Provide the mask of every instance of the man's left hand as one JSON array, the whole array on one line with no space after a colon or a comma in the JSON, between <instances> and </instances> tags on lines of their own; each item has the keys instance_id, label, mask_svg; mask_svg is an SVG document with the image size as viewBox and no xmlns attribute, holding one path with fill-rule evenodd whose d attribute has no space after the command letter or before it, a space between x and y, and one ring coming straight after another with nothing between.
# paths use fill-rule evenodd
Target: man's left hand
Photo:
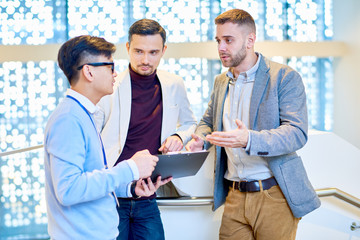
<instances>
[{"instance_id":1,"label":"man's left hand","mask_svg":"<svg viewBox=\"0 0 360 240\"><path fill-rule=\"evenodd\" d=\"M158 150L162 152L162 153L166 153L170 152L179 151L183 148L183 143L180 137L176 135L171 135L173 136L168 137L161 146Z\"/></svg>"},{"instance_id":2,"label":"man's left hand","mask_svg":"<svg viewBox=\"0 0 360 240\"><path fill-rule=\"evenodd\" d=\"M157 190L160 186L164 185L169 182L173 179L172 177L164 179L163 181L161 178L161 176L158 176L157 180L154 184L149 176L147 179L147 183L142 179L138 180L135 187L135 194L140 197L144 196L147 197L153 195Z\"/></svg>"},{"instance_id":3,"label":"man's left hand","mask_svg":"<svg viewBox=\"0 0 360 240\"><path fill-rule=\"evenodd\" d=\"M211 144L223 147L238 148L242 147L242 149L246 147L248 142L249 134L248 130L244 123L238 119L236 119L237 129L230 131L225 132L217 131L213 132L210 134L206 136L206 140L210 142Z\"/></svg>"}]
</instances>

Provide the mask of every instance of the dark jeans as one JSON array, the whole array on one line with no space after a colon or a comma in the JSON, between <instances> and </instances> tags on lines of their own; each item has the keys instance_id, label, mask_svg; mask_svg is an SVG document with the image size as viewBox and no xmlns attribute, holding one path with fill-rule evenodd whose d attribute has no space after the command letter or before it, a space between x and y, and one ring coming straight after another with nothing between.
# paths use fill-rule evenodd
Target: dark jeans
<instances>
[{"instance_id":1,"label":"dark jeans","mask_svg":"<svg viewBox=\"0 0 360 240\"><path fill-rule=\"evenodd\" d=\"M128 199L119 199L120 207L117 208L120 220L119 227L119 235L116 240L165 240L164 231L160 215L160 212L155 199L134 200Z\"/></svg>"}]
</instances>

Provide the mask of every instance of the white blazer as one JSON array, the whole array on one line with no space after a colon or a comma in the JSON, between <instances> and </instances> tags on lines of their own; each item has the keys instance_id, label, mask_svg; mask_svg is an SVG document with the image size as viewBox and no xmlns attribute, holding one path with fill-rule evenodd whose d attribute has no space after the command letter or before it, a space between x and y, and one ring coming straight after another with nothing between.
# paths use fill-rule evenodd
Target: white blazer
<instances>
[{"instance_id":1,"label":"white blazer","mask_svg":"<svg viewBox=\"0 0 360 240\"><path fill-rule=\"evenodd\" d=\"M101 134L106 154L108 165L113 166L121 153L126 141L130 119L131 111L131 84L129 71L128 69L118 75L115 82L113 94L103 97L97 105L98 109L94 116L97 127ZM161 136L161 144L170 136L177 133L182 139L184 146L191 139L191 135L194 131L197 123L190 106L183 80L181 77L164 71L157 70L157 75L160 82L162 94L163 110Z\"/></svg>"}]
</instances>

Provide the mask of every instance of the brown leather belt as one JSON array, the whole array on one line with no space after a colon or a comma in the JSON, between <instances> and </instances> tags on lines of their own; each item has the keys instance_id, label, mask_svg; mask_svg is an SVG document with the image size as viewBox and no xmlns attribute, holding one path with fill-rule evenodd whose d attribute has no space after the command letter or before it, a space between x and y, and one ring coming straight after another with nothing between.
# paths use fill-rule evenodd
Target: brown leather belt
<instances>
[{"instance_id":1,"label":"brown leather belt","mask_svg":"<svg viewBox=\"0 0 360 240\"><path fill-rule=\"evenodd\" d=\"M257 192L261 190L260 187L260 181L261 181L263 190L267 190L276 185L279 185L274 177L272 177L264 180L246 181L243 181L239 182L229 181L231 187L242 192Z\"/></svg>"}]
</instances>

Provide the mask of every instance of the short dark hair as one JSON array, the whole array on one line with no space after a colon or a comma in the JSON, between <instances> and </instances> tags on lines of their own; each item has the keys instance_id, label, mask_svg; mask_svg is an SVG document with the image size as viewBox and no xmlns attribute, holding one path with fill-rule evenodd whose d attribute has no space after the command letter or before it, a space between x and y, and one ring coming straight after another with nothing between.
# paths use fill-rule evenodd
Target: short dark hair
<instances>
[{"instance_id":1,"label":"short dark hair","mask_svg":"<svg viewBox=\"0 0 360 240\"><path fill-rule=\"evenodd\" d=\"M255 22L253 18L249 13L244 10L240 9L231 9L221 14L217 17L215 19L215 24L224 24L228 22L231 22L235 24L248 26L252 31L256 32L256 27Z\"/></svg>"},{"instance_id":2,"label":"short dark hair","mask_svg":"<svg viewBox=\"0 0 360 240\"><path fill-rule=\"evenodd\" d=\"M88 58L92 56L98 56L103 55L106 57L110 58L112 54L116 51L116 46L112 43L108 42L103 38L92 36L86 35L82 35L71 39L64 43L59 50L58 55L58 62L59 66L62 70L66 76L70 84L70 85L76 83L78 80L79 72L76 68L82 64L85 64Z\"/></svg>"},{"instance_id":3,"label":"short dark hair","mask_svg":"<svg viewBox=\"0 0 360 240\"><path fill-rule=\"evenodd\" d=\"M132 24L128 32L128 40L129 44L131 43L132 35L144 35L142 36L151 35L160 34L161 37L163 41L163 46L165 45L166 39L166 33L163 27L156 21L149 19L141 19Z\"/></svg>"}]
</instances>

